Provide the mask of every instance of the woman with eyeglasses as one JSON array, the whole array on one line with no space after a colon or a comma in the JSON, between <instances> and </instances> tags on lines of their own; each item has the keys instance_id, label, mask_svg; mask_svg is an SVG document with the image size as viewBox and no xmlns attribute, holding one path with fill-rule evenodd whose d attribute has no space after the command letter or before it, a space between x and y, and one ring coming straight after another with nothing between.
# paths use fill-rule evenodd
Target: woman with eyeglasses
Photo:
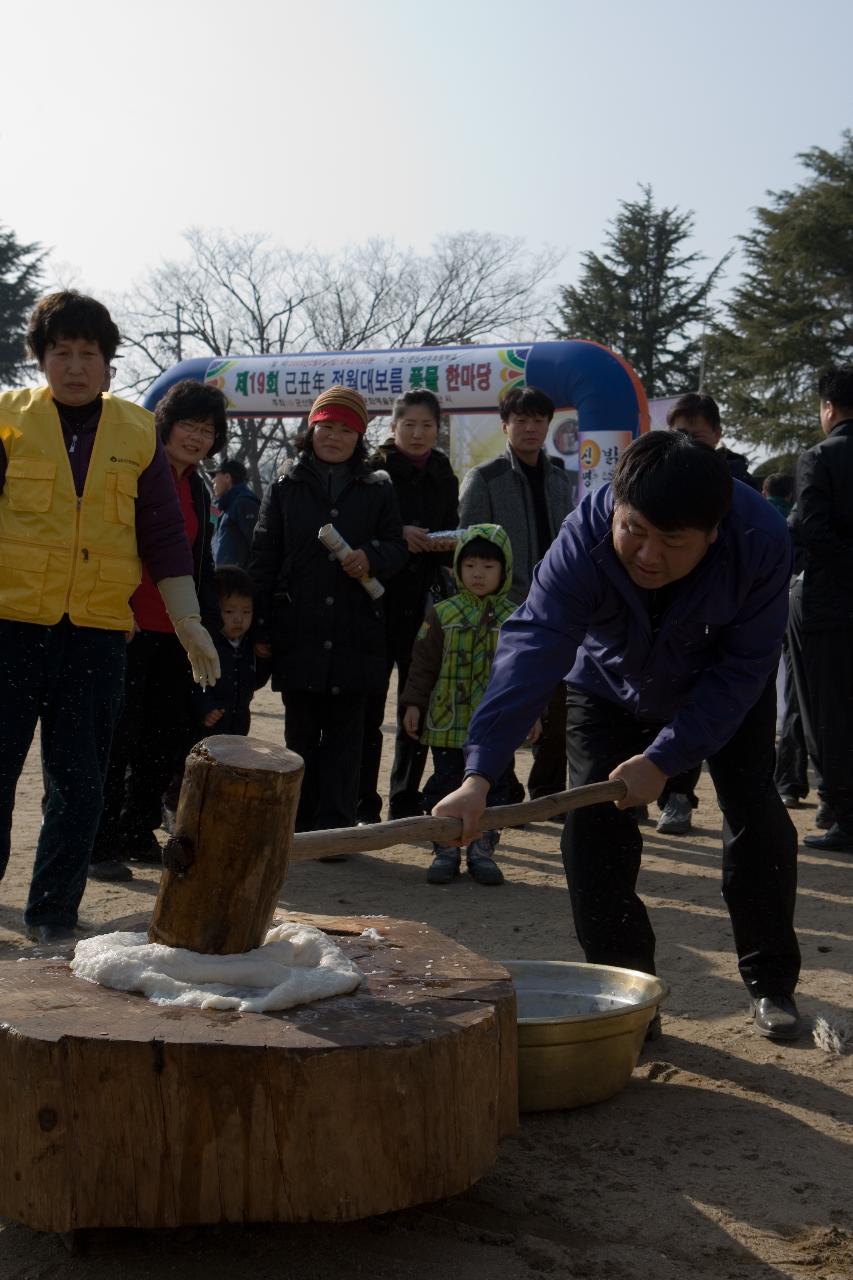
<instances>
[{"instance_id":1,"label":"woman with eyeglasses","mask_svg":"<svg viewBox=\"0 0 853 1280\"><path fill-rule=\"evenodd\" d=\"M154 833L161 824L162 796L174 773L180 766L195 737L189 716L190 670L158 591L146 571L131 601L135 625L128 643L124 706L114 736L104 794L104 807L89 866L89 877L98 880L132 880L127 861L161 864L160 845ZM216 389L187 379L174 385L155 408L155 425L170 464L194 563L195 583L204 619L218 629L219 621L211 549L212 530L209 492L197 470L207 455L224 450L227 430L224 395Z\"/></svg>"}]
</instances>

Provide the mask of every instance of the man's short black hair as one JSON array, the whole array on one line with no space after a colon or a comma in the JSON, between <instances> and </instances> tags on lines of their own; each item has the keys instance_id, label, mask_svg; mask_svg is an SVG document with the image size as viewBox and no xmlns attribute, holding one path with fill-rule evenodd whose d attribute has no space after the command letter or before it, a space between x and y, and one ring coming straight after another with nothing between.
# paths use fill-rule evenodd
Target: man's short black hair
<instances>
[{"instance_id":1,"label":"man's short black hair","mask_svg":"<svg viewBox=\"0 0 853 1280\"><path fill-rule=\"evenodd\" d=\"M827 368L821 375L818 384L818 390L821 402L830 401L837 410L850 410L853 417L853 366L846 364Z\"/></svg>"},{"instance_id":2,"label":"man's short black hair","mask_svg":"<svg viewBox=\"0 0 853 1280\"><path fill-rule=\"evenodd\" d=\"M441 427L441 407L437 396L432 392L426 389L417 389L405 392L395 400L392 410L392 424L396 424L405 414L407 408L417 405L421 405L428 408L434 419L437 427Z\"/></svg>"},{"instance_id":3,"label":"man's short black hair","mask_svg":"<svg viewBox=\"0 0 853 1280\"><path fill-rule=\"evenodd\" d=\"M658 529L669 532L693 528L709 533L719 525L731 506L733 483L724 455L680 432L652 431L632 442L619 460L612 481L614 501L632 507Z\"/></svg>"},{"instance_id":4,"label":"man's short black hair","mask_svg":"<svg viewBox=\"0 0 853 1280\"><path fill-rule=\"evenodd\" d=\"M499 411L502 422L506 423L511 413L530 416L545 416L550 423L554 415L555 409L554 403L548 395L537 388L530 386L519 386L511 389L500 403Z\"/></svg>"},{"instance_id":5,"label":"man's short black hair","mask_svg":"<svg viewBox=\"0 0 853 1280\"><path fill-rule=\"evenodd\" d=\"M229 458L224 458L214 469L213 475L221 473L230 476L232 480L235 484L245 484L247 479L247 469L245 465L237 459Z\"/></svg>"},{"instance_id":6,"label":"man's short black hair","mask_svg":"<svg viewBox=\"0 0 853 1280\"><path fill-rule=\"evenodd\" d=\"M26 338L28 348L38 363L42 365L48 347L62 340L82 339L97 344L107 364L113 360L120 341L120 334L107 308L95 299L73 290L63 290L46 296L37 303L29 319Z\"/></svg>"},{"instance_id":7,"label":"man's short black hair","mask_svg":"<svg viewBox=\"0 0 853 1280\"><path fill-rule=\"evenodd\" d=\"M210 421L214 429L214 439L208 454L218 453L225 448L227 436L226 400L222 392L212 386L205 385L191 379L185 379L172 386L157 403L154 411L156 429L164 444L168 441L174 424L179 421L202 422Z\"/></svg>"},{"instance_id":8,"label":"man's short black hair","mask_svg":"<svg viewBox=\"0 0 853 1280\"><path fill-rule=\"evenodd\" d=\"M763 491L767 496L779 498L783 500L792 500L794 492L794 478L792 474L785 472L768 473L764 478L762 487Z\"/></svg>"},{"instance_id":9,"label":"man's short black hair","mask_svg":"<svg viewBox=\"0 0 853 1280\"><path fill-rule=\"evenodd\" d=\"M719 407L714 399L710 395L698 393L687 393L679 398L668 412L666 420L668 426L673 427L676 419L683 416L691 425L696 418L703 418L715 432L721 432L721 423Z\"/></svg>"},{"instance_id":10,"label":"man's short black hair","mask_svg":"<svg viewBox=\"0 0 853 1280\"><path fill-rule=\"evenodd\" d=\"M255 600L255 588L254 581L245 569L237 565L224 565L216 568L214 572L215 588L219 602L230 596L239 596Z\"/></svg>"},{"instance_id":11,"label":"man's short black hair","mask_svg":"<svg viewBox=\"0 0 853 1280\"><path fill-rule=\"evenodd\" d=\"M488 559L498 561L505 570L506 564L504 554L500 546L483 536L477 536L465 544L459 555L459 563L468 558Z\"/></svg>"}]
</instances>

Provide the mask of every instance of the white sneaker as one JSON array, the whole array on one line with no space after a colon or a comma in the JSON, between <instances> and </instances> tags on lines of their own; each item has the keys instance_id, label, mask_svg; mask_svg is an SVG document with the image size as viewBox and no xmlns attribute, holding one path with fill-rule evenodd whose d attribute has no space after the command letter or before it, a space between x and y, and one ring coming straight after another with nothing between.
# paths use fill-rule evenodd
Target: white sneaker
<instances>
[{"instance_id":1,"label":"white sneaker","mask_svg":"<svg viewBox=\"0 0 853 1280\"><path fill-rule=\"evenodd\" d=\"M669 797L656 825L657 832L664 834L682 835L688 833L692 826L692 805L688 796L680 793L673 793Z\"/></svg>"}]
</instances>

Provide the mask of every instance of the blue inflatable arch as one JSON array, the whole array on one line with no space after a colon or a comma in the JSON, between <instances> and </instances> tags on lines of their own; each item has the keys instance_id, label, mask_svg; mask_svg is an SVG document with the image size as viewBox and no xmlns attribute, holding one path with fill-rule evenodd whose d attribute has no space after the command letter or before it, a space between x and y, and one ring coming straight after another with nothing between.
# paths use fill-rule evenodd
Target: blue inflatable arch
<instances>
[{"instance_id":1,"label":"blue inflatable arch","mask_svg":"<svg viewBox=\"0 0 853 1280\"><path fill-rule=\"evenodd\" d=\"M596 343L576 339L522 344L433 347L195 359L183 361L162 374L149 389L144 402L150 410L174 383L188 378L220 388L227 397L229 415L243 417L300 417L306 415L317 395L330 386L341 383L362 393L372 414L387 414L398 394L417 388L433 390L446 414L496 413L506 392L515 386L534 385L548 394L559 410L575 409L578 419L580 468L597 482L611 473L619 452L650 425L647 399L635 371L613 351Z\"/></svg>"}]
</instances>

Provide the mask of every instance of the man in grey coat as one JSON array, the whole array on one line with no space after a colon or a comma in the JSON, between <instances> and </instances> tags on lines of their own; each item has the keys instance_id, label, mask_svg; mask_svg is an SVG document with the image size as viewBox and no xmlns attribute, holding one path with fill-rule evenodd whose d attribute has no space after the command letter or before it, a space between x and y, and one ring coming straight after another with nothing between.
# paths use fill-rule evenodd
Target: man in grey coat
<instances>
[{"instance_id":1,"label":"man in grey coat","mask_svg":"<svg viewBox=\"0 0 853 1280\"><path fill-rule=\"evenodd\" d=\"M507 445L503 455L469 470L460 490L460 524L464 526L486 521L501 524L509 536L513 559L513 578L509 596L517 605L525 600L532 581L534 567L545 555L565 518L575 505L575 478L553 462L543 448L554 413L554 404L544 392L532 387L517 387L510 391L501 404L500 412ZM562 681L555 691L543 716L543 732L534 750L535 760L527 783L532 798L566 789L565 727L565 687Z\"/></svg>"}]
</instances>

